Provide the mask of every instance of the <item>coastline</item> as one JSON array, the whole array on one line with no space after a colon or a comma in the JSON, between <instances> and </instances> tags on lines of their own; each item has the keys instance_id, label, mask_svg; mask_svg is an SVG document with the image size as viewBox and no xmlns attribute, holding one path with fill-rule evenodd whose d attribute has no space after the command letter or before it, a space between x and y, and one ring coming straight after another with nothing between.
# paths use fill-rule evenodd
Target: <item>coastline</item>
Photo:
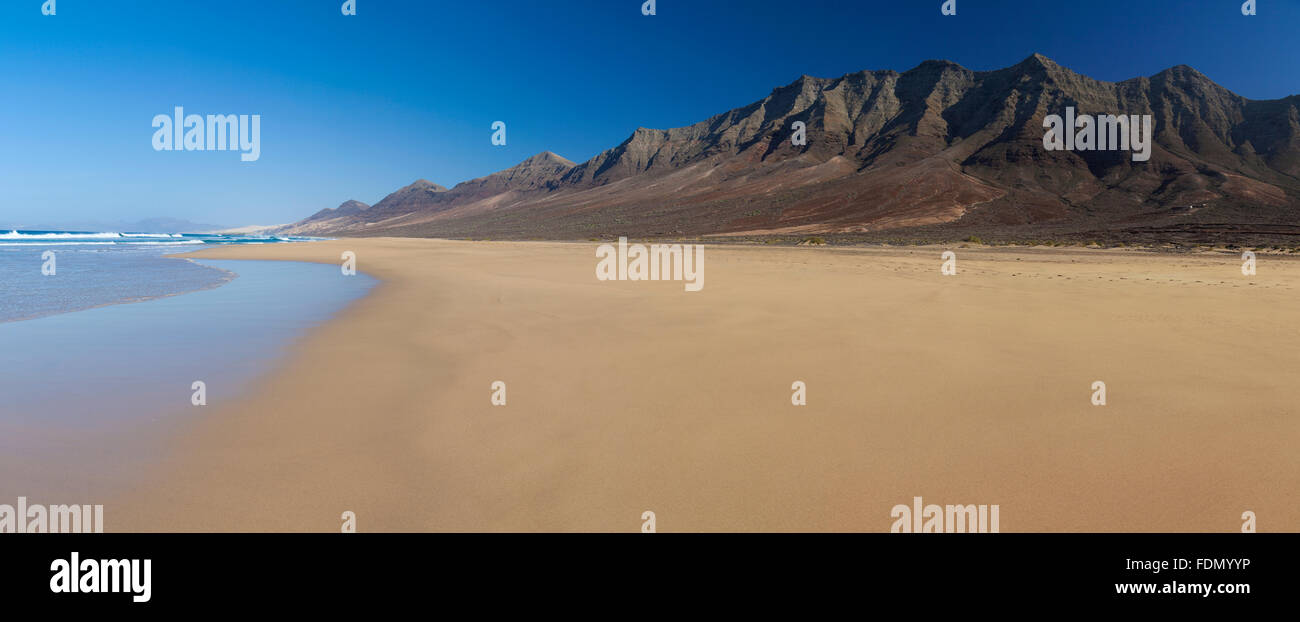
<instances>
[{"instance_id":1,"label":"coastline","mask_svg":"<svg viewBox=\"0 0 1300 622\"><path fill-rule=\"evenodd\" d=\"M208 284L195 288L155 295L147 295L104 302L82 307L11 318L0 318L0 324L33 320L69 313L74 313L118 305L127 305L162 299L215 289L227 284L239 276L230 271L213 266L204 265L202 266L220 272L224 275L220 279ZM196 263L192 260L178 255L170 255L165 257L178 259Z\"/></svg>"},{"instance_id":2,"label":"coastline","mask_svg":"<svg viewBox=\"0 0 1300 622\"><path fill-rule=\"evenodd\" d=\"M1002 531L1237 531L1243 510L1259 514L1261 531L1294 531L1300 514L1287 493L1300 485L1299 433L1291 415L1300 338L1274 318L1300 285L1300 261L1270 261L1256 277L1242 277L1237 256L1080 250L959 248L958 276L939 275L941 247L843 249L708 246L706 289L684 294L680 283L599 282L593 277L595 243L467 242L421 239L357 238L299 244L212 248L184 255L198 259L256 259L338 264L345 249L357 252L358 270L382 282L290 348L284 365L258 380L247 396L185 424L160 466L132 492L106 502L108 531L338 531L343 511L355 512L359 531L637 531L644 511L655 511L661 531L889 531L891 507L920 497L937 504L1000 504ZM1107 381L1111 400L1102 408L1088 403L1094 380ZM808 406L790 405L793 380L808 383ZM490 405L490 383L508 383L508 405Z\"/></svg>"},{"instance_id":3,"label":"coastline","mask_svg":"<svg viewBox=\"0 0 1300 622\"><path fill-rule=\"evenodd\" d=\"M13 356L0 358L0 378L4 378L3 402L0 406L0 474L0 496L23 496L83 504L135 488L161 461L156 459L194 419L230 400L281 364L285 348L364 293L376 280L364 276L335 287L340 277L327 267L303 263L204 261L204 269L231 276L218 286L125 303L105 305L0 324L0 336Z\"/></svg>"}]
</instances>

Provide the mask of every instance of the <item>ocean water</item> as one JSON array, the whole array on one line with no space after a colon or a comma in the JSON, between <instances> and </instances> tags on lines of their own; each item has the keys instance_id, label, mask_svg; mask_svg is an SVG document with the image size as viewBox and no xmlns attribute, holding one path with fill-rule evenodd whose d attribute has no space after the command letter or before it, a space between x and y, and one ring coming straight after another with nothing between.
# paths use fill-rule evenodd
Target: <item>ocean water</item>
<instances>
[{"instance_id":1,"label":"ocean water","mask_svg":"<svg viewBox=\"0 0 1300 622\"><path fill-rule=\"evenodd\" d=\"M0 248L0 278L8 321L0 323L0 432L52 425L114 425L147 421L178 412L198 412L191 402L193 382L205 382L208 408L230 401L281 360L287 346L367 292L377 281L363 274L343 276L338 266L291 262L169 259L161 255L210 243L247 243L228 238L216 241L186 235L149 246L107 238L118 243L109 250L65 238L47 237L44 242ZM78 242L60 247L56 275L43 277L39 268L42 249L53 242Z\"/></svg>"},{"instance_id":2,"label":"ocean water","mask_svg":"<svg viewBox=\"0 0 1300 622\"><path fill-rule=\"evenodd\" d=\"M71 232L0 230L0 323L40 317L119 303L147 300L216 287L232 279L234 275L218 268L164 255L202 248L207 245L279 243L305 241L310 238L235 236L199 234L143 234L112 232Z\"/></svg>"}]
</instances>

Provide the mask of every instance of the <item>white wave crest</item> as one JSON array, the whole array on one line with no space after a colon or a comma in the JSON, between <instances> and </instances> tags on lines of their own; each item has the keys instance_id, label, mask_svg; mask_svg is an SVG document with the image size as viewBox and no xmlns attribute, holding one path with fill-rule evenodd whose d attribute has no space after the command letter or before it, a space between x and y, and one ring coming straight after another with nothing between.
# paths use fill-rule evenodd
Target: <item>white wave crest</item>
<instances>
[{"instance_id":1,"label":"white wave crest","mask_svg":"<svg viewBox=\"0 0 1300 622\"><path fill-rule=\"evenodd\" d=\"M120 233L112 232L88 233L22 233L15 230L7 232L0 232L0 239L13 240L67 239L112 239L124 237Z\"/></svg>"}]
</instances>

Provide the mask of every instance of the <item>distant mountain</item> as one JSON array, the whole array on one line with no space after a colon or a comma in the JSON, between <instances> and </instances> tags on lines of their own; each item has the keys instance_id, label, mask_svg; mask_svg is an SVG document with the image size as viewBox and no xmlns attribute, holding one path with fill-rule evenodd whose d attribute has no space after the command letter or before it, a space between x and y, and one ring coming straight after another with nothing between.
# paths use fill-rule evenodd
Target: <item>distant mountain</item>
<instances>
[{"instance_id":1,"label":"distant mountain","mask_svg":"<svg viewBox=\"0 0 1300 622\"><path fill-rule=\"evenodd\" d=\"M319 226L329 226L325 223L336 222L348 222L351 218L369 210L371 206L362 202L354 200L349 200L334 208L326 208L309 217L300 223L315 223Z\"/></svg>"},{"instance_id":2,"label":"distant mountain","mask_svg":"<svg viewBox=\"0 0 1300 622\"><path fill-rule=\"evenodd\" d=\"M547 151L506 170L446 189L421 179L367 209L323 211L286 229L287 233L506 238L582 238L613 235L666 236L725 234L854 233L942 228L959 229L1098 231L1195 226L1226 222L1300 226L1300 96L1268 101L1250 100L1230 92L1188 66L1178 66L1149 77L1110 83L1087 78L1036 54L1009 68L978 73L946 61L927 61L907 72L865 71L830 79L804 76L759 101L687 127L664 130L638 128L625 142L578 165ZM1127 151L1046 151L1043 142L1046 115L1064 115L1068 106L1083 114L1152 115L1154 139L1150 161L1134 162ZM807 145L791 144L794 122L806 123Z\"/></svg>"},{"instance_id":3,"label":"distant mountain","mask_svg":"<svg viewBox=\"0 0 1300 622\"><path fill-rule=\"evenodd\" d=\"M247 236L270 236L290 225L279 224L281 225L249 225L240 227L228 228L205 232L217 234Z\"/></svg>"},{"instance_id":4,"label":"distant mountain","mask_svg":"<svg viewBox=\"0 0 1300 622\"><path fill-rule=\"evenodd\" d=\"M158 233L201 233L210 232L223 228L219 225L196 223L181 219L160 217L136 221L73 221L53 223L19 223L0 228L5 229L56 231L103 232Z\"/></svg>"}]
</instances>

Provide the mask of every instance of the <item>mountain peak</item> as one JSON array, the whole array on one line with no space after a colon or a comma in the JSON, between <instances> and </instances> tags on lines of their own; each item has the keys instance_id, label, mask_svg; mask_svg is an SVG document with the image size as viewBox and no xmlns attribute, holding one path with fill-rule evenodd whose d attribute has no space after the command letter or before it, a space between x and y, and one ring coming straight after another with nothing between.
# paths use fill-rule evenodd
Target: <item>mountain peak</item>
<instances>
[{"instance_id":1,"label":"mountain peak","mask_svg":"<svg viewBox=\"0 0 1300 622\"><path fill-rule=\"evenodd\" d=\"M1044 55L1039 53L1033 53L1015 66L1025 68L1032 68L1048 70L1061 69L1060 65Z\"/></svg>"},{"instance_id":2,"label":"mountain peak","mask_svg":"<svg viewBox=\"0 0 1300 622\"><path fill-rule=\"evenodd\" d=\"M367 210L372 206L365 203L354 200L349 200L344 202L335 208L326 208L321 210L306 220L312 220L326 218L334 218L354 215Z\"/></svg>"},{"instance_id":3,"label":"mountain peak","mask_svg":"<svg viewBox=\"0 0 1300 622\"><path fill-rule=\"evenodd\" d=\"M560 166L566 168L571 168L577 165L575 163L551 151L547 150L533 156L520 163L517 167L552 166Z\"/></svg>"},{"instance_id":4,"label":"mountain peak","mask_svg":"<svg viewBox=\"0 0 1300 622\"><path fill-rule=\"evenodd\" d=\"M530 157L516 165L480 178L472 179L457 185L447 196L453 199L460 197L480 197L508 191L525 191L553 187L565 173L576 167L575 163L548 150Z\"/></svg>"},{"instance_id":5,"label":"mountain peak","mask_svg":"<svg viewBox=\"0 0 1300 622\"><path fill-rule=\"evenodd\" d=\"M818 89L830 81L829 79L816 77L806 74L802 74L789 84L772 89L772 95L776 95L796 91L801 92Z\"/></svg>"},{"instance_id":6,"label":"mountain peak","mask_svg":"<svg viewBox=\"0 0 1300 622\"><path fill-rule=\"evenodd\" d=\"M1028 76L1050 80L1068 75L1078 75L1069 69L1062 66L1041 53L1033 53L1017 64L1007 69L997 70L991 73L1009 72L1013 75Z\"/></svg>"},{"instance_id":7,"label":"mountain peak","mask_svg":"<svg viewBox=\"0 0 1300 622\"><path fill-rule=\"evenodd\" d=\"M435 192L443 192L447 191L447 188L435 183L429 181L425 179L419 179L411 184L401 189L401 191L424 190Z\"/></svg>"},{"instance_id":8,"label":"mountain peak","mask_svg":"<svg viewBox=\"0 0 1300 622\"><path fill-rule=\"evenodd\" d=\"M955 69L966 69L959 64L951 61L939 59L929 59L921 62L915 69Z\"/></svg>"},{"instance_id":9,"label":"mountain peak","mask_svg":"<svg viewBox=\"0 0 1300 622\"><path fill-rule=\"evenodd\" d=\"M1191 66L1184 64L1180 64L1164 70L1156 75L1171 75L1176 77L1185 78L1191 77L1194 78L1200 78L1208 80L1206 76Z\"/></svg>"}]
</instances>

